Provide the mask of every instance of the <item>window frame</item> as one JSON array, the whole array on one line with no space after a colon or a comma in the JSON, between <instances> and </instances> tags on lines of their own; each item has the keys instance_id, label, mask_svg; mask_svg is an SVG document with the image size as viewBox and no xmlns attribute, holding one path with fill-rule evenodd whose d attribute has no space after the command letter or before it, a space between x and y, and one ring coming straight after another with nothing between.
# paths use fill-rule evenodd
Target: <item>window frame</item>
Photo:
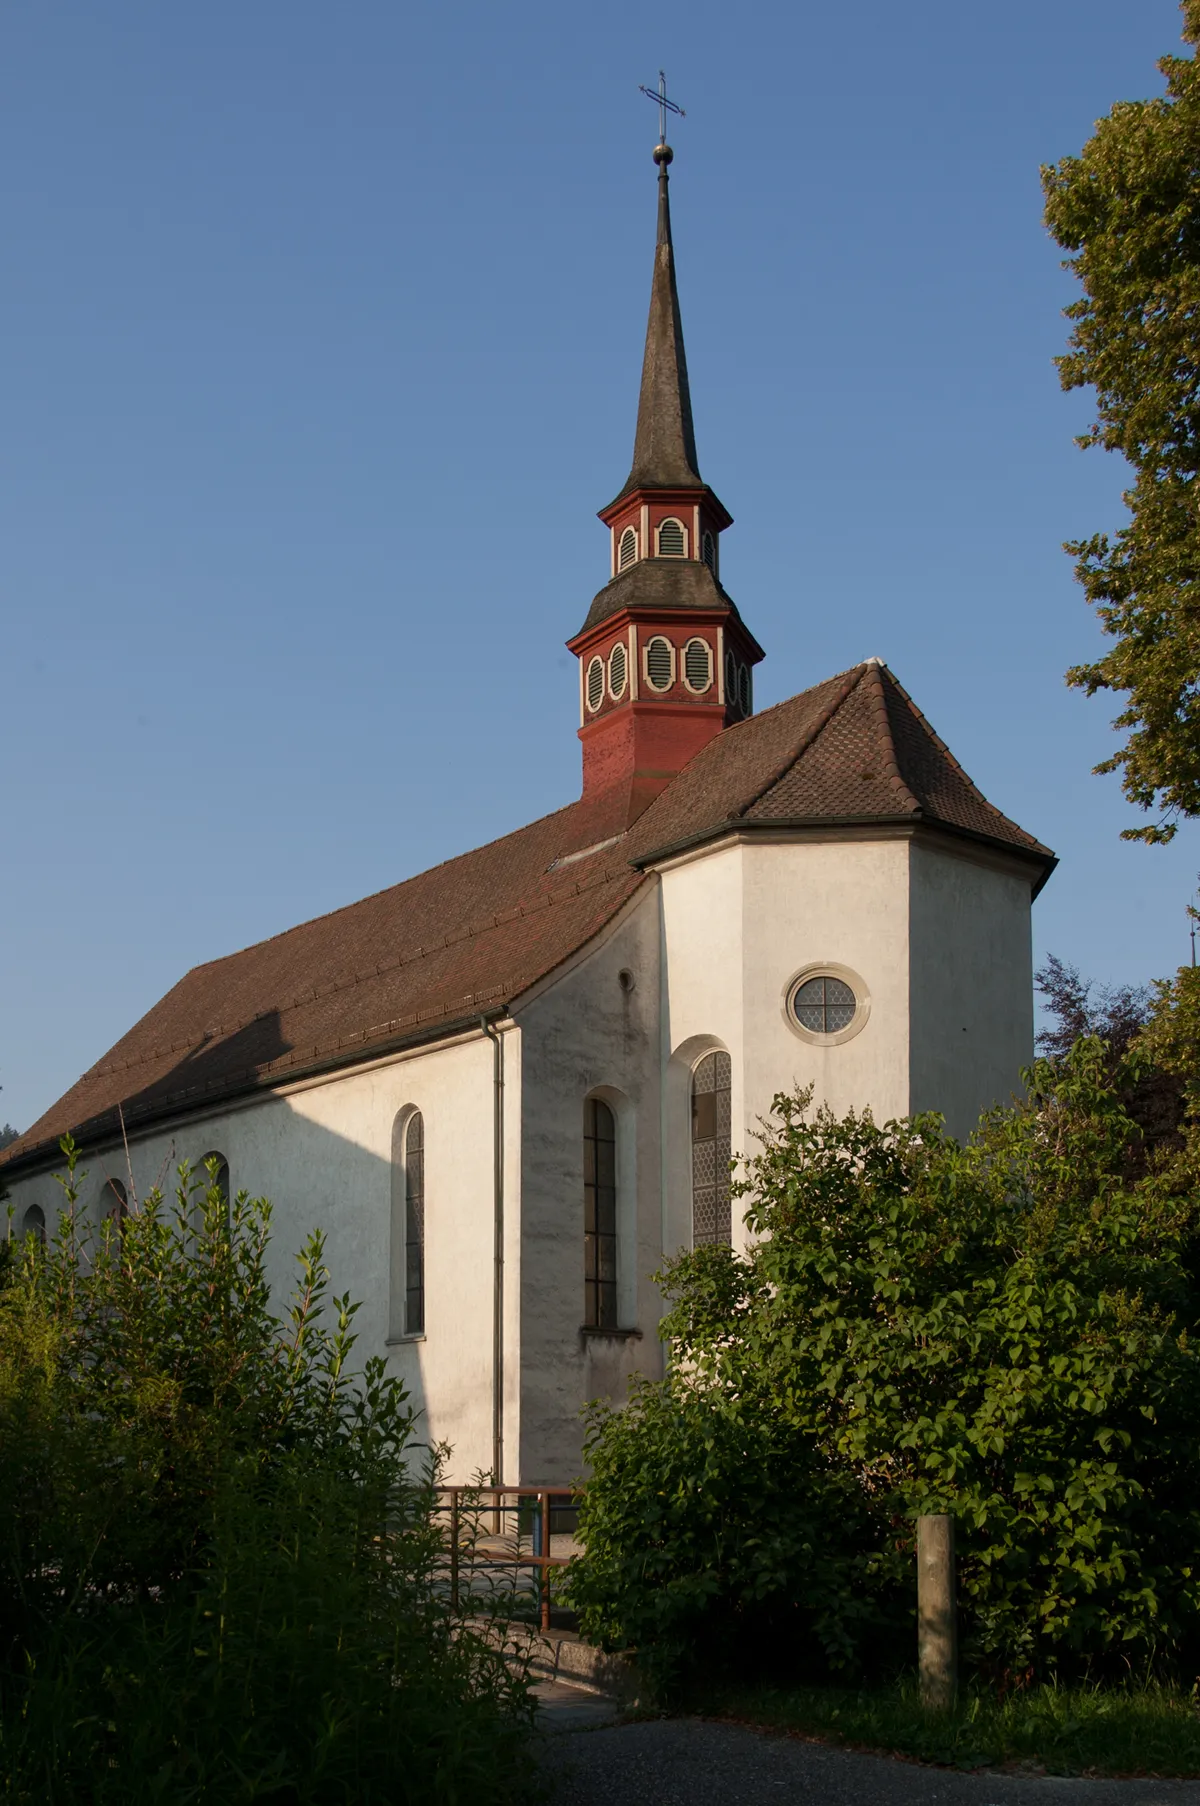
<instances>
[{"instance_id":1,"label":"window frame","mask_svg":"<svg viewBox=\"0 0 1200 1806\"><path fill-rule=\"evenodd\" d=\"M588 661L584 674L584 703L588 714L595 716L603 708L607 690L607 661L597 652ZM592 703L591 682L592 673L598 668L600 673L599 692L596 702Z\"/></svg>"},{"instance_id":2,"label":"window frame","mask_svg":"<svg viewBox=\"0 0 1200 1806\"><path fill-rule=\"evenodd\" d=\"M617 1333L621 1327L621 1240L620 1133L618 1112L606 1098L592 1094L584 1098L582 1140L583 1170L584 1331L595 1333ZM609 1149L606 1160L602 1160L601 1149ZM601 1177L606 1165L607 1177Z\"/></svg>"},{"instance_id":3,"label":"window frame","mask_svg":"<svg viewBox=\"0 0 1200 1806\"><path fill-rule=\"evenodd\" d=\"M611 648L606 661L607 691L612 702L620 702L629 686L629 656L627 643L623 639L615 642ZM624 674L619 688L614 684L612 676L613 662L619 652L622 656Z\"/></svg>"},{"instance_id":4,"label":"window frame","mask_svg":"<svg viewBox=\"0 0 1200 1806\"><path fill-rule=\"evenodd\" d=\"M717 1046L708 1048L690 1066L687 1091L688 1113L690 1239L692 1250L699 1246L733 1246L733 1205L729 1162L732 1158L732 1062L727 1049ZM697 1237L697 1192L709 1189L713 1190L714 1233ZM699 1185L696 1167L696 1149L709 1143L713 1145L714 1176L711 1185ZM714 1097L712 1134L697 1135L697 1097ZM697 1078L709 1060L714 1061L714 1083L710 1090L697 1092ZM728 1126L722 1130L720 1098L727 1097ZM718 1168L723 1144L725 1152L725 1171L722 1178ZM719 1081L722 1060L727 1070L728 1082L722 1085Z\"/></svg>"},{"instance_id":5,"label":"window frame","mask_svg":"<svg viewBox=\"0 0 1200 1806\"><path fill-rule=\"evenodd\" d=\"M860 973L841 963L830 961L820 961L807 964L792 975L783 990L783 1013L788 1026L797 1037L812 1046L833 1047L841 1045L857 1036L866 1025L871 1013L870 991ZM794 999L801 986L816 978L832 978L846 984L854 994L856 1007L852 1020L842 1029L827 1034L812 1030L802 1025L795 1014Z\"/></svg>"},{"instance_id":6,"label":"window frame","mask_svg":"<svg viewBox=\"0 0 1200 1806\"><path fill-rule=\"evenodd\" d=\"M643 678L647 689L654 695L665 695L674 687L677 680L677 658L675 646L667 636L660 632L655 632L644 642L642 650ZM649 671L649 660L651 647L660 641L667 646L670 654L670 676L667 683L660 686L651 679Z\"/></svg>"},{"instance_id":7,"label":"window frame","mask_svg":"<svg viewBox=\"0 0 1200 1806\"><path fill-rule=\"evenodd\" d=\"M715 651L709 641L700 635L692 635L682 648L681 669L684 685L693 695L705 695L712 688L715 680ZM688 653L695 644L703 648L707 661L707 675L705 683L698 686L692 682L687 669Z\"/></svg>"},{"instance_id":8,"label":"window frame","mask_svg":"<svg viewBox=\"0 0 1200 1806\"><path fill-rule=\"evenodd\" d=\"M639 538L637 528L631 523L620 532L617 542L616 574L620 574L638 561L639 554L638 545ZM624 548L626 541L631 538L633 548L632 555L627 561L624 557Z\"/></svg>"},{"instance_id":9,"label":"window frame","mask_svg":"<svg viewBox=\"0 0 1200 1806\"><path fill-rule=\"evenodd\" d=\"M417 1104L407 1104L393 1118L391 1148L391 1188L389 1234L389 1282L387 1347L425 1339L428 1316L428 1239L426 1169L427 1144L423 1110ZM420 1209L419 1287L410 1287L411 1266L410 1209L414 1202ZM409 1329L409 1299L413 1290L419 1291L421 1327ZM420 1156L420 1187L415 1199L411 1182L413 1152ZM414 1151L410 1145L414 1124L419 1124L421 1146Z\"/></svg>"},{"instance_id":10,"label":"window frame","mask_svg":"<svg viewBox=\"0 0 1200 1806\"><path fill-rule=\"evenodd\" d=\"M655 544L656 556L674 559L688 559L689 538L688 529L681 518L673 516L668 516L659 521L655 528ZM671 526L678 528L682 542L682 549L677 552L662 552L662 534L664 529Z\"/></svg>"}]
</instances>

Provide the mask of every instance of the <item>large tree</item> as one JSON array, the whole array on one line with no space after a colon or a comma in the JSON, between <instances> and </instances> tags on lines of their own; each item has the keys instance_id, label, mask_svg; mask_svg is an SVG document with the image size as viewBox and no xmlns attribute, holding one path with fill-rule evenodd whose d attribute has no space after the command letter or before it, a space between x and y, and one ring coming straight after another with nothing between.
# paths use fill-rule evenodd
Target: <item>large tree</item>
<instances>
[{"instance_id":1,"label":"large tree","mask_svg":"<svg viewBox=\"0 0 1200 1806\"><path fill-rule=\"evenodd\" d=\"M1128 731L1123 746L1096 770L1121 771L1124 791L1135 804L1157 817L1152 824L1125 830L1125 838L1159 842L1173 838L1180 818L1200 815L1200 437L1200 68L1191 57L1167 56L1158 65L1168 87L1159 99L1117 103L1079 154L1043 169L1047 223L1084 291L1066 311L1073 324L1068 352L1057 360L1064 388L1094 387L1097 419L1079 443L1122 452L1133 469L1128 522L1114 537L1103 533L1069 544L1079 580L1113 644L1097 661L1072 668L1067 681L1087 691L1112 690L1128 698L1114 725ZM1182 0L1185 42L1200 42L1200 0Z\"/></svg>"}]
</instances>

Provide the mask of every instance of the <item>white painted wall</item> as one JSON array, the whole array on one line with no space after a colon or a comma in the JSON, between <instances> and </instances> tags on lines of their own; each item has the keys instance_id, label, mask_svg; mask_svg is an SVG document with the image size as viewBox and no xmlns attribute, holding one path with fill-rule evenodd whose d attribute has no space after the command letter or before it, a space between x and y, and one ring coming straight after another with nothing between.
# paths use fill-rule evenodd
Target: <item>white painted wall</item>
<instances>
[{"instance_id":1,"label":"white painted wall","mask_svg":"<svg viewBox=\"0 0 1200 1806\"><path fill-rule=\"evenodd\" d=\"M1033 1000L1030 889L1028 876L998 861L992 866L915 842L910 855L910 979L911 1061L910 1109L941 1111L951 1133L961 1138L969 1133L986 1107L1007 1101L1019 1088L1019 1072L1033 1056Z\"/></svg>"},{"instance_id":2,"label":"white painted wall","mask_svg":"<svg viewBox=\"0 0 1200 1806\"><path fill-rule=\"evenodd\" d=\"M778 1091L808 1085L837 1112L870 1106L878 1118L940 1108L954 1133L965 1134L985 1106L1010 1094L1033 1043L1029 879L1015 864L941 840L832 837L769 841L752 837L665 864L658 878L588 950L524 999L505 1035L505 1481L561 1483L581 1471L581 1405L599 1395L623 1399L631 1372L661 1373L660 1296L648 1276L691 1238L690 1079L696 1062L715 1046L731 1054L734 1153L753 1150L755 1129ZM136 1138L131 1146L136 1190L142 1195L178 1161L217 1149L229 1160L234 1188L270 1196L275 1207L272 1287L288 1288L291 1256L311 1227L324 1227L334 1289L362 1300L359 1354L384 1352L426 1415L427 1436L453 1445L450 1477L463 1481L492 1465L493 1048L476 1034ZM617 1113L622 1320L627 1337L583 1333L583 1099L601 1094ZM388 1343L393 1128L398 1111L418 1107L425 1119L426 1327L423 1338ZM862 1031L838 1045L812 1045L788 1025L788 985L800 969L822 962L850 969L871 1003ZM35 1200L52 1222L62 1197L49 1172L11 1183L16 1225ZM83 1202L95 1208L108 1174L126 1180L121 1149L89 1154Z\"/></svg>"},{"instance_id":3,"label":"white painted wall","mask_svg":"<svg viewBox=\"0 0 1200 1806\"><path fill-rule=\"evenodd\" d=\"M232 1188L269 1197L274 1208L270 1276L273 1296L280 1306L292 1283L292 1257L312 1228L323 1228L333 1291L359 1299L357 1358L384 1352L425 1416L423 1437L453 1445L450 1479L465 1480L492 1466L493 1154L493 1049L482 1034L182 1124L172 1131L133 1138L130 1151L137 1195L172 1175L176 1165L218 1148L230 1163ZM397 1112L415 1104L425 1117L426 1332L423 1338L387 1345L389 1318L392 1126ZM510 1028L504 1036L506 1095L506 1433L515 1449L520 1440L520 1034ZM63 1197L51 1173L12 1182L10 1188L17 1231L29 1204L37 1201L53 1224ZM94 1212L107 1174L126 1181L125 1154L119 1146L88 1154L80 1202Z\"/></svg>"},{"instance_id":4,"label":"white painted wall","mask_svg":"<svg viewBox=\"0 0 1200 1806\"><path fill-rule=\"evenodd\" d=\"M661 1160L659 1136L659 1009L661 944L657 887L638 901L586 954L514 1013L521 1030L523 1054L522 1235L522 1386L520 1469L523 1479L550 1484L571 1479L582 1470L582 1406L598 1396L624 1399L630 1372L662 1373L662 1350L656 1334L661 1301L648 1276L661 1265ZM618 1157L619 1288L622 1326L641 1335L611 1336L584 1331L583 1104L588 1095L604 1096L616 1114ZM631 992L619 982L622 969L633 975Z\"/></svg>"}]
</instances>

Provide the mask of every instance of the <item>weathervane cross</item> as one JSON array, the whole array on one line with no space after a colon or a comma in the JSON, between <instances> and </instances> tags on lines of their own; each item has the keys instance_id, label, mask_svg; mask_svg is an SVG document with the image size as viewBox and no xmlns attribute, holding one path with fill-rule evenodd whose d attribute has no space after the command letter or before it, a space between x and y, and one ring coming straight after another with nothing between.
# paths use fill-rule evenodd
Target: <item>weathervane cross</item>
<instances>
[{"instance_id":1,"label":"weathervane cross","mask_svg":"<svg viewBox=\"0 0 1200 1806\"><path fill-rule=\"evenodd\" d=\"M643 84L639 84L640 91L658 105L660 117L660 143L666 144L666 119L668 111L680 117L686 117L684 109L667 97L665 72L660 69L657 89L649 88Z\"/></svg>"}]
</instances>

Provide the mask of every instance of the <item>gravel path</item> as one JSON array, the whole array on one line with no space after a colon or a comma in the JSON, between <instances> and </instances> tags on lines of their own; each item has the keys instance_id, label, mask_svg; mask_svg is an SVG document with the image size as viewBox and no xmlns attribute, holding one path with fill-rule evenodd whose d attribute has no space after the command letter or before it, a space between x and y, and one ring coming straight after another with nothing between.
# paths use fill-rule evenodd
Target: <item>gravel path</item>
<instances>
[{"instance_id":1,"label":"gravel path","mask_svg":"<svg viewBox=\"0 0 1200 1806\"><path fill-rule=\"evenodd\" d=\"M840 1750L794 1738L694 1719L605 1724L598 1713L589 1729L581 1719L571 1723L571 1690L545 1701L542 1718L548 1732L541 1752L553 1806L762 1806L762 1802L802 1802L804 1806L1011 1806L1200 1806L1200 1781L1103 1781L1015 1776L995 1773L964 1774Z\"/></svg>"}]
</instances>

